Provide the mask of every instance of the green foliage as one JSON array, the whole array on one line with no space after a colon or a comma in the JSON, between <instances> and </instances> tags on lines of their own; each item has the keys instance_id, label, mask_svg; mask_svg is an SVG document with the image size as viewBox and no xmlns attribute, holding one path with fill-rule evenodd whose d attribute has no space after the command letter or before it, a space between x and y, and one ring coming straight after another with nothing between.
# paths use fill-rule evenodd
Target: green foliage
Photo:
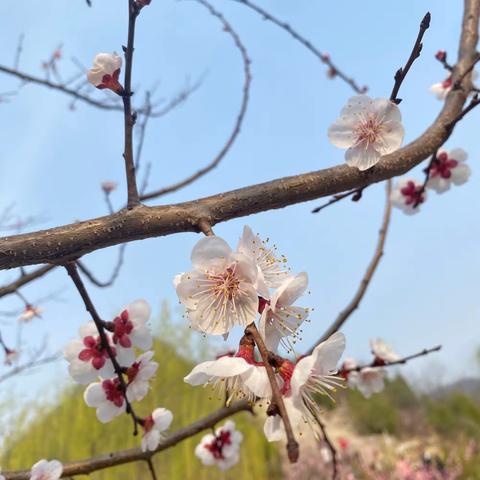
<instances>
[{"instance_id":1,"label":"green foliage","mask_svg":"<svg viewBox=\"0 0 480 480\"><path fill-rule=\"evenodd\" d=\"M426 403L428 423L439 433L449 437L462 434L480 439L480 406L473 399L466 395L461 393L454 393L443 399L434 401L431 400Z\"/></svg>"},{"instance_id":2,"label":"green foliage","mask_svg":"<svg viewBox=\"0 0 480 480\"><path fill-rule=\"evenodd\" d=\"M132 423L130 418L124 415L105 425L100 424L95 417L95 410L87 407L82 398L83 388L74 387L62 393L57 404L43 407L33 407L36 419L25 428L21 426L21 417L14 434L6 442L1 464L4 470L27 468L40 458L55 458L67 462L117 450L140 446L140 438L132 437ZM267 443L261 431L261 421L242 411L233 418L244 435L244 440L239 464L224 474L214 467L205 467L194 455L194 449L204 432L156 455L154 461L158 478L166 480L256 478L279 478L280 464L275 446ZM186 385L181 379L192 369L192 363L176 353L175 349L165 342L157 341L154 348L160 366L150 393L143 402L136 405L139 415L147 415L158 406L169 408L174 414L173 430L186 425L213 411L221 405L221 400L211 398L211 390ZM149 478L148 471L143 461L95 473L89 476L92 480L127 480ZM190 340L185 336L183 346L188 345Z\"/></svg>"},{"instance_id":3,"label":"green foliage","mask_svg":"<svg viewBox=\"0 0 480 480\"><path fill-rule=\"evenodd\" d=\"M398 433L400 422L398 412L389 399L383 394L374 395L369 399L365 399L358 391L350 390L346 396L354 424L359 433L364 434L372 434L387 433L394 434Z\"/></svg>"},{"instance_id":4,"label":"green foliage","mask_svg":"<svg viewBox=\"0 0 480 480\"><path fill-rule=\"evenodd\" d=\"M389 401L396 407L399 409L418 409L420 405L420 401L403 377L401 375L397 375L394 379L386 381L385 386L384 394Z\"/></svg>"}]
</instances>

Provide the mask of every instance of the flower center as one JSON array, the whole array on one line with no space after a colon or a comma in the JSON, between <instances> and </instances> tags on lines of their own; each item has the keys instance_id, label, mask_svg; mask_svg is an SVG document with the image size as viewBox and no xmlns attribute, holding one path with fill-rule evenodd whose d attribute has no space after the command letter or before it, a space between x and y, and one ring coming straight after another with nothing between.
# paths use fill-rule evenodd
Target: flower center
<instances>
[{"instance_id":1,"label":"flower center","mask_svg":"<svg viewBox=\"0 0 480 480\"><path fill-rule=\"evenodd\" d=\"M114 403L115 406L120 407L123 405L124 399L120 382L118 378L116 378L111 380L109 379L102 381L102 387L105 393L106 397L110 402Z\"/></svg>"},{"instance_id":2,"label":"flower center","mask_svg":"<svg viewBox=\"0 0 480 480\"><path fill-rule=\"evenodd\" d=\"M430 177L436 177L440 176L441 178L446 179L450 178L452 174L452 170L458 166L458 161L448 157L447 152L442 152L437 156L436 160L432 165L430 171Z\"/></svg>"},{"instance_id":3,"label":"flower center","mask_svg":"<svg viewBox=\"0 0 480 480\"><path fill-rule=\"evenodd\" d=\"M423 203L425 200L425 196L422 187L417 187L413 181L408 181L406 185L400 190L401 194L405 197L405 205L414 205Z\"/></svg>"},{"instance_id":4,"label":"flower center","mask_svg":"<svg viewBox=\"0 0 480 480\"><path fill-rule=\"evenodd\" d=\"M225 272L215 277L216 281L212 288L214 295L218 297L219 296L232 300L235 296L239 289L240 282L233 269L228 267Z\"/></svg>"},{"instance_id":5,"label":"flower center","mask_svg":"<svg viewBox=\"0 0 480 480\"><path fill-rule=\"evenodd\" d=\"M129 314L127 310L124 310L120 315L120 316L115 318L112 323L114 327L113 341L115 344L119 343L122 347L126 348L130 348L132 345L131 341L128 335L131 333L134 327L133 323L129 319Z\"/></svg>"},{"instance_id":6,"label":"flower center","mask_svg":"<svg viewBox=\"0 0 480 480\"><path fill-rule=\"evenodd\" d=\"M377 141L383 129L383 125L376 116L370 114L360 122L357 126L355 130L356 140L356 144L365 144L365 148L368 148L369 146Z\"/></svg>"},{"instance_id":7,"label":"flower center","mask_svg":"<svg viewBox=\"0 0 480 480\"><path fill-rule=\"evenodd\" d=\"M93 336L85 336L83 342L85 348L79 352L78 356L79 360L86 362L90 362L95 369L100 370L105 364L108 357L108 353L102 344L100 336L95 337ZM111 349L114 355L116 353L114 348Z\"/></svg>"},{"instance_id":8,"label":"flower center","mask_svg":"<svg viewBox=\"0 0 480 480\"><path fill-rule=\"evenodd\" d=\"M225 431L221 430L219 434L215 436L213 441L205 445L205 448L212 453L213 457L218 460L220 459L224 459L223 451L224 445L231 445L231 434L229 431Z\"/></svg>"}]
</instances>

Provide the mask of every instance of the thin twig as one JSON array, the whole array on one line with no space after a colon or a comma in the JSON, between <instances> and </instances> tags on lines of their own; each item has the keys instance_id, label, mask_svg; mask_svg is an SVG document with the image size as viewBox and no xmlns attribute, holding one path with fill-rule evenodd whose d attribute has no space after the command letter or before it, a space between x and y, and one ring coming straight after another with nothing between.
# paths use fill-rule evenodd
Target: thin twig
<instances>
[{"instance_id":1,"label":"thin twig","mask_svg":"<svg viewBox=\"0 0 480 480\"><path fill-rule=\"evenodd\" d=\"M169 186L141 195L140 200L147 200L161 196L178 190L192 183L205 175L215 168L223 159L227 154L235 142L241 130L242 125L248 106L250 87L252 78L250 67L251 61L247 51L239 36L222 14L215 9L211 4L204 0L195 0L200 4L206 8L215 17L219 19L223 26L223 30L231 36L242 57L243 63L244 81L242 91L242 99L239 112L238 113L232 130L226 142L213 160L204 167L184 179Z\"/></svg>"},{"instance_id":2,"label":"thin twig","mask_svg":"<svg viewBox=\"0 0 480 480\"><path fill-rule=\"evenodd\" d=\"M350 316L359 306L377 269L384 252L384 248L387 234L390 223L392 205L390 199L392 187L392 181L388 179L386 187L386 195L385 210L383 215L382 222L373 258L371 260L356 292L354 296L345 309L341 311L336 319L313 346L309 349L305 355L310 355L316 346L330 337L334 333L340 329Z\"/></svg>"},{"instance_id":3,"label":"thin twig","mask_svg":"<svg viewBox=\"0 0 480 480\"><path fill-rule=\"evenodd\" d=\"M293 38L299 42L318 58L321 62L329 67L330 75L337 76L347 83L356 93L365 93L369 89L365 86L361 88L355 81L355 80L347 75L332 62L328 54L320 52L311 42L306 39L290 26L289 24L278 19L262 8L248 0L232 0L242 4L261 15L263 19L271 22L290 34Z\"/></svg>"},{"instance_id":4,"label":"thin twig","mask_svg":"<svg viewBox=\"0 0 480 480\"><path fill-rule=\"evenodd\" d=\"M325 425L319 416L317 412L313 409L311 411L315 418L321 430L324 441L328 448L332 456L332 480L336 480L338 477L338 454L336 449L333 443L330 439Z\"/></svg>"},{"instance_id":5,"label":"thin twig","mask_svg":"<svg viewBox=\"0 0 480 480\"><path fill-rule=\"evenodd\" d=\"M13 294L21 287L41 277L52 270L57 267L54 265L46 265L36 269L29 273L21 274L19 278L15 281L9 284L0 287L0 298L8 295Z\"/></svg>"},{"instance_id":6,"label":"thin twig","mask_svg":"<svg viewBox=\"0 0 480 480\"><path fill-rule=\"evenodd\" d=\"M313 209L310 213L317 213L330 206L331 205L336 203L348 197L352 196L352 201L358 201L362 198L363 190L367 187L362 187L364 188L355 189L341 194L335 195L327 202Z\"/></svg>"},{"instance_id":7,"label":"thin twig","mask_svg":"<svg viewBox=\"0 0 480 480\"><path fill-rule=\"evenodd\" d=\"M25 36L23 33L19 36L13 66L15 70L18 70L19 66L20 59L23 48L23 44Z\"/></svg>"},{"instance_id":8,"label":"thin twig","mask_svg":"<svg viewBox=\"0 0 480 480\"><path fill-rule=\"evenodd\" d=\"M157 480L157 476L155 470L154 465L151 458L149 458L146 460L147 466L148 464L149 471L153 480Z\"/></svg>"},{"instance_id":9,"label":"thin twig","mask_svg":"<svg viewBox=\"0 0 480 480\"><path fill-rule=\"evenodd\" d=\"M123 375L122 368L119 364L111 347L104 327L104 323L98 314L94 305L90 298L81 278L78 273L76 263L69 263L64 265L68 273L76 287L85 305L86 310L89 312L97 328L101 341L102 348L106 351L110 360L111 361L120 384L126 407L126 413L131 415L134 426L133 435L138 435L138 425L143 423L143 420L137 416L127 397L127 386Z\"/></svg>"},{"instance_id":10,"label":"thin twig","mask_svg":"<svg viewBox=\"0 0 480 480\"><path fill-rule=\"evenodd\" d=\"M415 43L411 53L408 60L404 67L397 70L394 77L395 81L390 98L390 100L396 104L398 104L403 100L398 97L398 93L401 86L409 70L414 62L420 55L423 46L422 41L425 31L429 28L430 24L431 16L429 12L427 12L420 23L420 27L418 35Z\"/></svg>"},{"instance_id":11,"label":"thin twig","mask_svg":"<svg viewBox=\"0 0 480 480\"><path fill-rule=\"evenodd\" d=\"M59 354L54 354L41 359L35 359L27 363L17 366L10 370L6 373L0 376L0 383L1 383L16 375L35 368L58 360L62 356Z\"/></svg>"},{"instance_id":12,"label":"thin twig","mask_svg":"<svg viewBox=\"0 0 480 480\"><path fill-rule=\"evenodd\" d=\"M245 330L245 334L250 334L253 338L262 358L272 390L272 402L277 408L283 422L287 439L287 454L291 463L295 463L298 459L299 455L299 446L295 438L291 424L276 377L275 373L270 362L270 354L255 324L251 323Z\"/></svg>"}]
</instances>

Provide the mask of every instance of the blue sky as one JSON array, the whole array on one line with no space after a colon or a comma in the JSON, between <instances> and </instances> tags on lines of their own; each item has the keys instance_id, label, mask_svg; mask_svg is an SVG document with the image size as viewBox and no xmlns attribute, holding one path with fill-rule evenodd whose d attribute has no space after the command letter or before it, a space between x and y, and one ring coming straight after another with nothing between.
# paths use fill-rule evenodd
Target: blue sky
<instances>
[{"instance_id":1,"label":"blue sky","mask_svg":"<svg viewBox=\"0 0 480 480\"><path fill-rule=\"evenodd\" d=\"M432 194L419 215L410 218L395 210L383 261L361 306L345 327L348 355L367 358L369 337L382 336L403 355L440 343L444 345L443 352L404 367L408 377L421 384L474 373L472 361L480 333L478 291L479 254L478 193L478 113L474 113L457 128L446 148L462 147L469 152L473 173L469 183L440 196ZM325 131L353 92L342 81L327 79L325 69L309 52L283 32L235 2L213 1L238 31L251 56L253 77L250 103L240 138L217 170L185 189L150 203L161 204L184 201L288 175L321 169L343 162L343 152L330 145ZM182 178L210 161L229 135L241 101L242 61L229 36L222 32L219 23L194 1L152 1L139 18L133 80L138 95L158 82L158 96L170 98L190 79L204 78L201 88L182 106L164 118L150 121L142 162L152 161L151 187L160 187ZM70 99L60 93L29 84L9 103L0 104L3 119L0 137L2 207L14 202L19 215L37 214L45 218L40 229L107 214L99 184L106 179L121 183L112 198L117 207L124 204L122 115L102 111L80 103L73 113L68 108ZM372 97L389 96L394 71L405 62L427 8L433 15L421 58L416 62L400 92L407 143L418 136L433 120L442 106L428 91L429 86L445 77L433 54L443 48L455 60L461 19L461 5L447 0L384 2L258 0L259 4L296 28L362 84L368 83ZM369 187L360 203L343 202L315 216L309 211L322 200L235 220L215 227L216 233L235 245L246 222L264 237L270 237L287 257L292 270L309 272L311 293L303 302L316 310L303 336L306 348L316 339L350 300L371 257L383 213L384 185ZM87 66L98 51L119 51L126 40L126 2L95 0L91 10L80 0L26 0L0 4L1 64L12 65L18 35L26 33L20 69L42 77L41 62L62 42L64 57L60 65L66 77L75 70L68 58L74 56ZM100 313L106 317L137 297L147 298L157 314L162 300L177 303L172 277L189 267L190 250L199 237L190 233L136 242L128 246L124 268L114 288L104 290L88 287ZM65 272L60 269L22 290L32 300L59 291L58 299L45 305L45 316L24 328L32 346L47 336L51 350L60 349L88 317ZM108 276L116 254L116 247L86 256L85 261L102 279ZM29 384L30 395L41 395L48 380L65 376L66 366L62 363L37 373ZM19 82L1 74L0 93L15 88ZM3 298L0 311L19 307L18 298ZM15 339L15 326L0 326L7 341ZM1 284L14 278L17 272L0 272ZM23 394L24 384L17 379L9 387ZM421 166L412 175L422 178Z\"/></svg>"}]
</instances>

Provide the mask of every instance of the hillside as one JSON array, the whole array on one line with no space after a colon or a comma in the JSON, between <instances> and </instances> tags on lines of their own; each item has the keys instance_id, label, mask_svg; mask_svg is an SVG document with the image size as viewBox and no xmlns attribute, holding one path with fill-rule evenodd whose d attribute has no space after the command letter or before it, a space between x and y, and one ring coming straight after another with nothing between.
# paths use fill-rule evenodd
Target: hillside
<instances>
[{"instance_id":1,"label":"hillside","mask_svg":"<svg viewBox=\"0 0 480 480\"><path fill-rule=\"evenodd\" d=\"M74 388L64 392L57 405L39 408L37 418L26 431L19 431L15 437L8 439L0 462L4 470L25 468L31 465L40 458L57 458L65 462L115 450L139 446L139 439L131 436L131 419L123 416L106 425L100 424L95 417L95 411L84 404L82 396L83 389ZM154 459L158 478L166 480L264 478L279 478L277 455L275 448L267 443L261 433L261 423L247 413L238 413L234 419L245 437L240 463L225 474L212 467L204 467L192 453L202 434L183 442L172 449L158 454ZM160 366L150 393L138 406L139 414L147 414L159 405L168 408L175 414L172 430L188 424L220 406L220 401L209 398L210 391L200 388L194 388L183 383L182 379L192 366L190 362L177 355L172 347L157 340L155 347L156 358ZM88 477L94 480L127 480L149 478L145 465L141 462L95 473ZM247 456L245 452L255 452L255 456Z\"/></svg>"}]
</instances>

